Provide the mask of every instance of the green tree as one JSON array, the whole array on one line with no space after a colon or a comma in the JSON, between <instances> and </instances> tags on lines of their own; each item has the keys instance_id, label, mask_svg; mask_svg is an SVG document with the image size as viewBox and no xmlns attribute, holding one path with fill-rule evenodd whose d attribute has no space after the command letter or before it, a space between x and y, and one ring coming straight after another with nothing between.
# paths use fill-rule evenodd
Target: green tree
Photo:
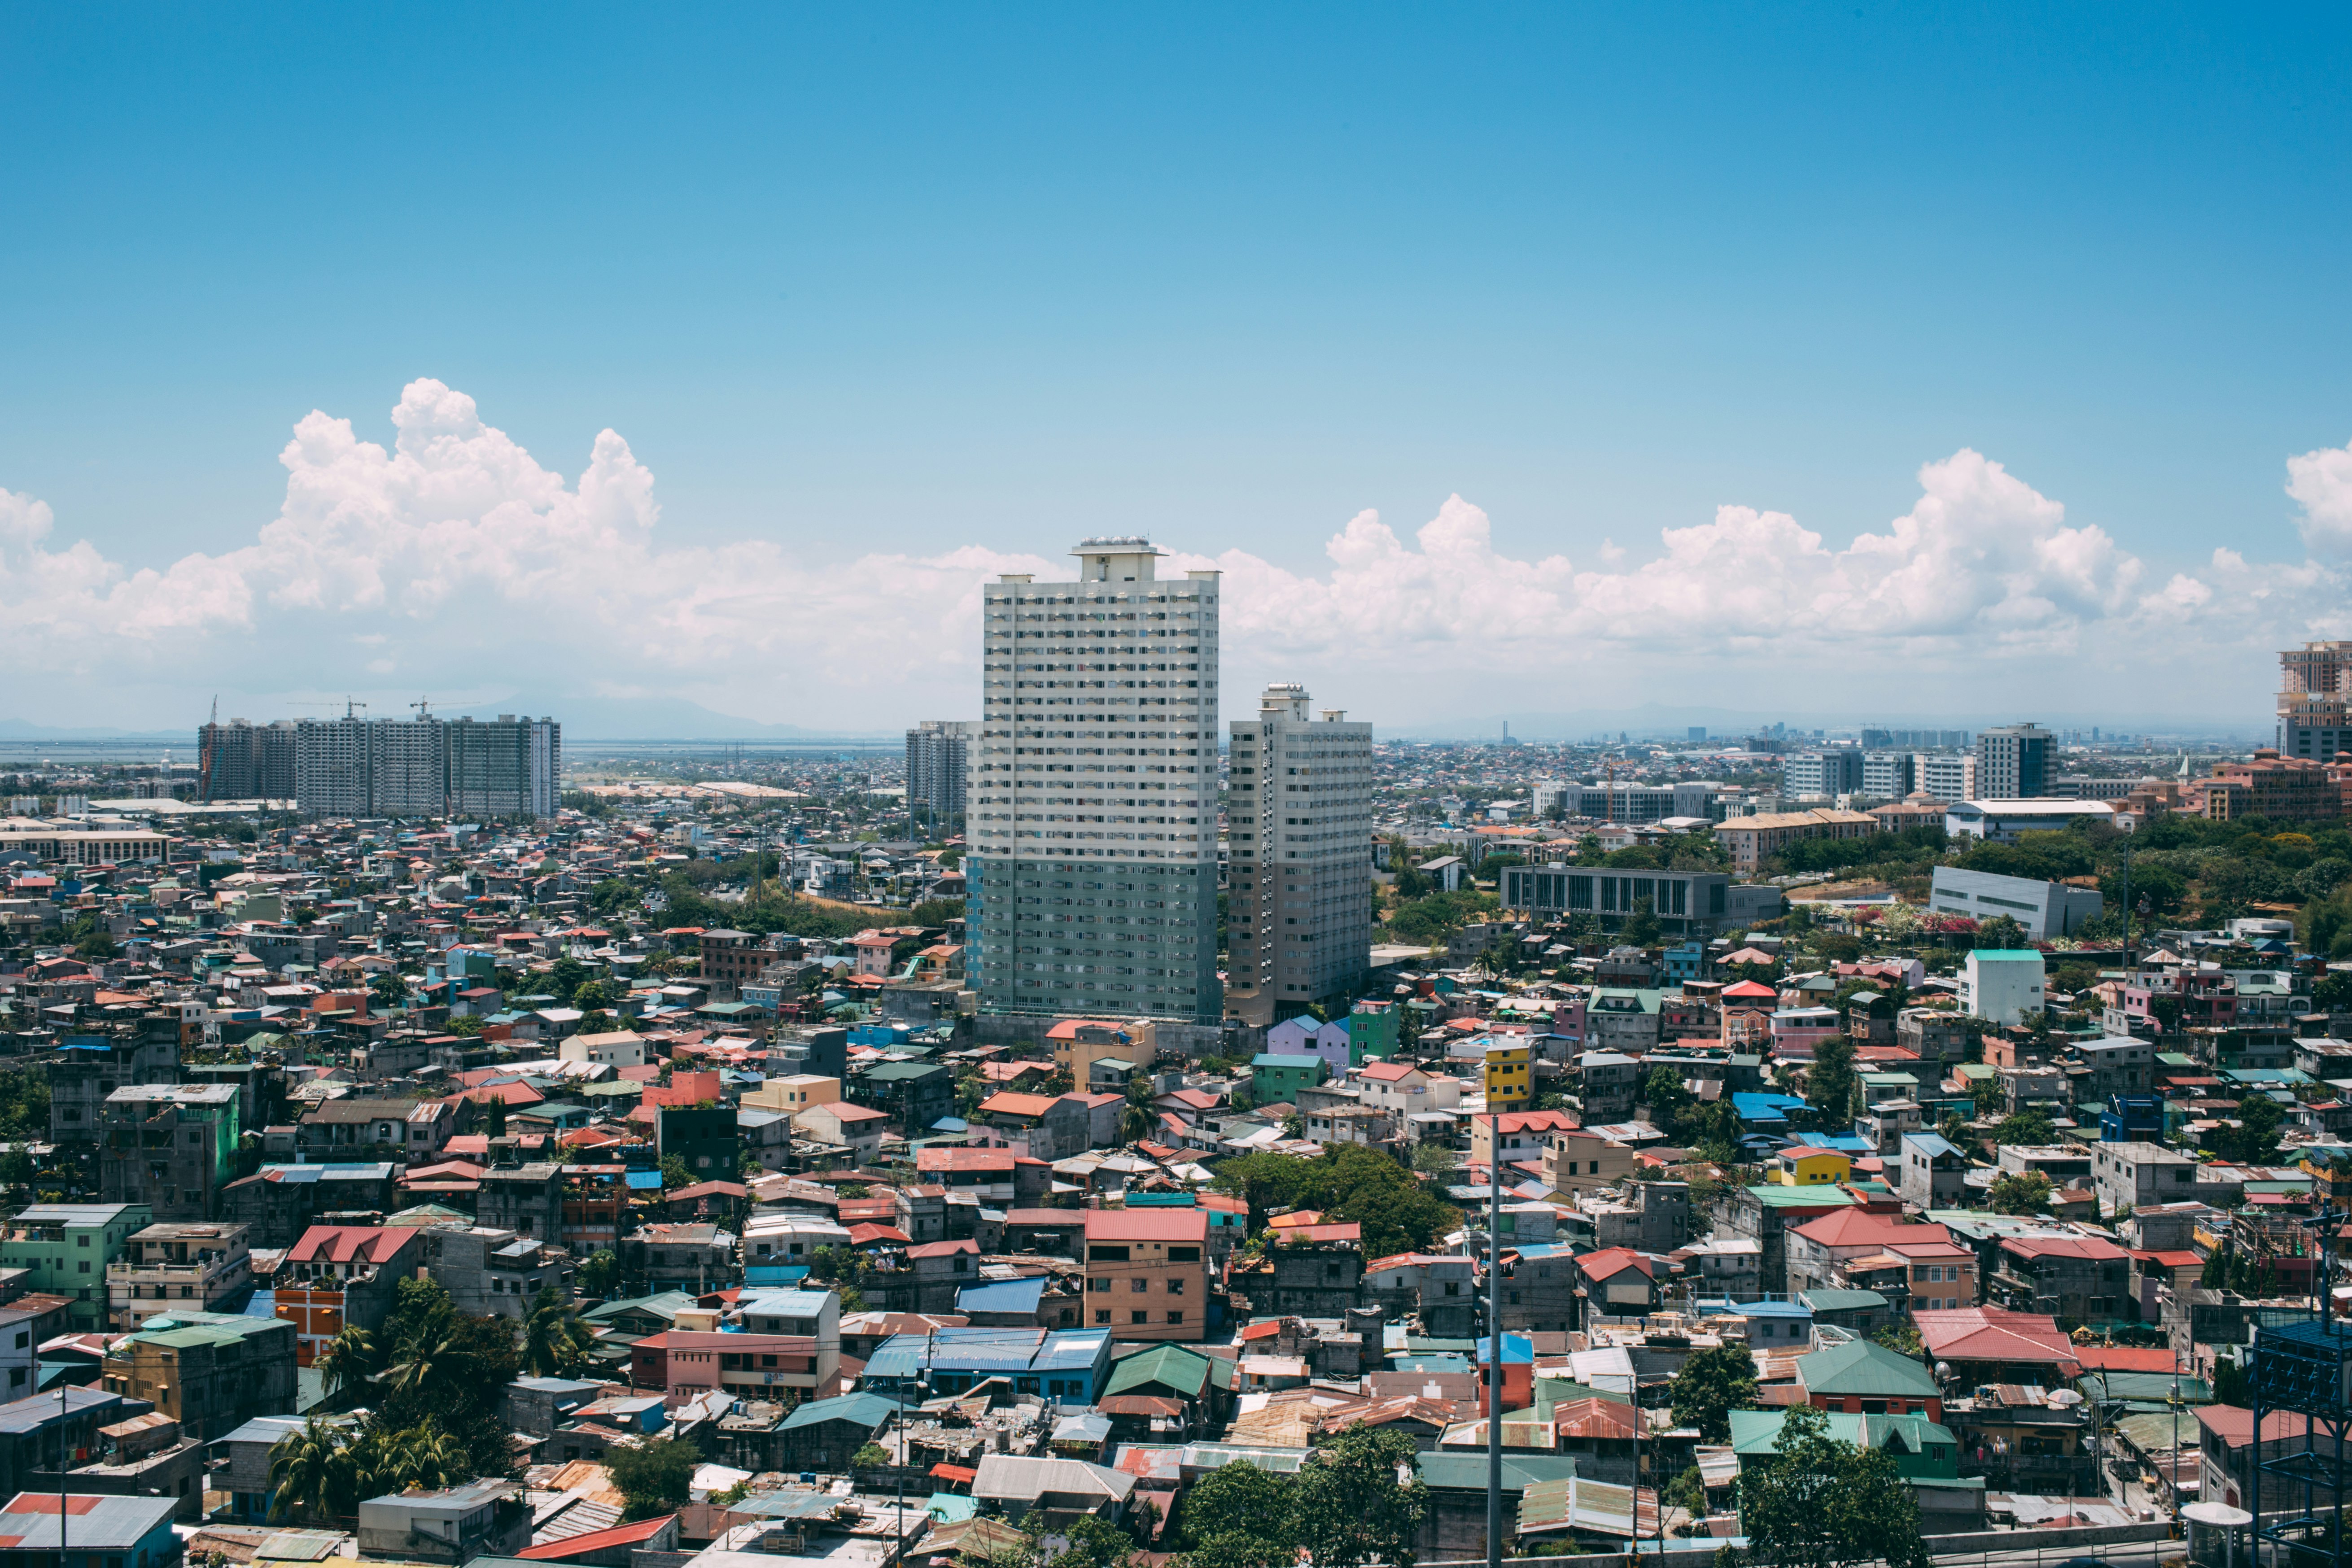
<instances>
[{"instance_id":1,"label":"green tree","mask_svg":"<svg viewBox=\"0 0 2352 1568\"><path fill-rule=\"evenodd\" d=\"M1966 1149L1973 1138L1969 1120L1957 1111L1947 1111L1937 1125L1939 1135L1957 1147Z\"/></svg>"},{"instance_id":2,"label":"green tree","mask_svg":"<svg viewBox=\"0 0 2352 1568\"><path fill-rule=\"evenodd\" d=\"M1296 1538L1316 1568L1361 1568L1375 1563L1391 1568L1416 1568L1416 1539L1429 1508L1428 1489L1417 1472L1415 1443L1410 1434L1391 1428L1373 1428L1359 1421L1325 1442L1296 1476L1293 1516Z\"/></svg>"},{"instance_id":3,"label":"green tree","mask_svg":"<svg viewBox=\"0 0 2352 1568\"><path fill-rule=\"evenodd\" d=\"M2042 1146L2054 1142L2056 1136L2054 1125L2047 1113L2038 1109L2030 1108L2007 1116L1995 1130L1992 1139L1997 1145Z\"/></svg>"},{"instance_id":4,"label":"green tree","mask_svg":"<svg viewBox=\"0 0 2352 1568\"><path fill-rule=\"evenodd\" d=\"M1925 1344L1917 1329L1906 1324L1893 1323L1878 1331L1873 1337L1873 1342L1907 1357L1917 1358L1922 1352Z\"/></svg>"},{"instance_id":5,"label":"green tree","mask_svg":"<svg viewBox=\"0 0 2352 1568\"><path fill-rule=\"evenodd\" d=\"M372 1333L355 1324L345 1326L317 1358L329 1398L343 1405L365 1389L378 1368L378 1355Z\"/></svg>"},{"instance_id":6,"label":"green tree","mask_svg":"<svg viewBox=\"0 0 2352 1568\"><path fill-rule=\"evenodd\" d=\"M610 1297L618 1285L621 1274L619 1260L612 1247L601 1248L582 1261L576 1272L575 1282L581 1294L601 1300Z\"/></svg>"},{"instance_id":7,"label":"green tree","mask_svg":"<svg viewBox=\"0 0 2352 1568\"><path fill-rule=\"evenodd\" d=\"M13 1187L23 1187L30 1184L37 1176L37 1169L31 1156L23 1149L14 1149L0 1157L0 1182Z\"/></svg>"},{"instance_id":8,"label":"green tree","mask_svg":"<svg viewBox=\"0 0 2352 1568\"><path fill-rule=\"evenodd\" d=\"M1175 1521L1193 1568L1289 1568L1297 1558L1289 1477L1261 1469L1244 1458L1209 1470L1182 1493Z\"/></svg>"},{"instance_id":9,"label":"green tree","mask_svg":"<svg viewBox=\"0 0 2352 1568\"><path fill-rule=\"evenodd\" d=\"M282 1521L296 1519L324 1522L345 1515L347 1465L342 1456L343 1439L339 1431L314 1414L298 1429L280 1438L269 1450L269 1471L273 1490L271 1518Z\"/></svg>"},{"instance_id":10,"label":"green tree","mask_svg":"<svg viewBox=\"0 0 2352 1568\"><path fill-rule=\"evenodd\" d=\"M625 1519L631 1521L677 1510L688 1501L692 1478L703 1457L692 1439L656 1437L615 1445L607 1450L604 1462L608 1473L626 1502Z\"/></svg>"},{"instance_id":11,"label":"green tree","mask_svg":"<svg viewBox=\"0 0 2352 1568\"><path fill-rule=\"evenodd\" d=\"M1691 1521L1703 1519L1709 1512L1703 1475L1695 1464L1683 1469L1669 1485L1664 1495L1664 1500L1668 1506L1681 1509Z\"/></svg>"},{"instance_id":12,"label":"green tree","mask_svg":"<svg viewBox=\"0 0 2352 1568\"><path fill-rule=\"evenodd\" d=\"M1359 1144L1327 1145L1323 1154L1311 1160L1265 1152L1229 1159L1218 1167L1213 1182L1219 1190L1244 1197L1249 1203L1252 1229L1263 1228L1266 1215L1277 1209L1312 1206L1339 1222L1361 1226L1361 1245L1370 1258L1427 1249L1433 1239L1458 1226L1459 1213L1433 1197L1401 1166L1382 1154Z\"/></svg>"},{"instance_id":13,"label":"green tree","mask_svg":"<svg viewBox=\"0 0 2352 1568\"><path fill-rule=\"evenodd\" d=\"M1411 1167L1417 1172L1431 1174L1438 1174L1455 1170L1461 1164L1461 1158L1457 1152L1441 1142L1431 1141L1416 1143L1411 1156Z\"/></svg>"},{"instance_id":14,"label":"green tree","mask_svg":"<svg viewBox=\"0 0 2352 1568\"><path fill-rule=\"evenodd\" d=\"M398 1011L406 1007L408 996L405 980L394 971L384 971L374 975L369 983L368 991L372 1001L383 1011Z\"/></svg>"},{"instance_id":15,"label":"green tree","mask_svg":"<svg viewBox=\"0 0 2352 1568\"><path fill-rule=\"evenodd\" d=\"M1853 1103L1859 1081L1854 1068L1855 1048L1852 1038L1841 1033L1821 1040L1816 1044L1814 1061L1804 1076L1808 1106L1818 1121L1832 1124L1843 1123L1853 1113Z\"/></svg>"},{"instance_id":16,"label":"green tree","mask_svg":"<svg viewBox=\"0 0 2352 1568\"><path fill-rule=\"evenodd\" d=\"M593 1330L580 1321L560 1289L551 1285L541 1288L523 1322L522 1366L532 1375L554 1377L570 1376L581 1370L595 1337Z\"/></svg>"},{"instance_id":17,"label":"green tree","mask_svg":"<svg viewBox=\"0 0 2352 1568\"><path fill-rule=\"evenodd\" d=\"M667 1191L695 1184L695 1178L680 1155L673 1153L662 1156L659 1165L663 1189Z\"/></svg>"},{"instance_id":18,"label":"green tree","mask_svg":"<svg viewBox=\"0 0 2352 1568\"><path fill-rule=\"evenodd\" d=\"M1989 1205L1995 1213L2015 1215L2041 1213L2049 1206L2053 1189L2050 1178L2042 1173L2028 1171L2003 1174L1993 1182L1988 1194Z\"/></svg>"},{"instance_id":19,"label":"green tree","mask_svg":"<svg viewBox=\"0 0 2352 1568\"><path fill-rule=\"evenodd\" d=\"M1662 1121L1661 1125L1670 1123L1673 1117L1695 1099L1685 1085L1679 1073L1670 1066L1662 1064L1652 1070L1644 1083L1643 1096L1644 1101Z\"/></svg>"},{"instance_id":20,"label":"green tree","mask_svg":"<svg viewBox=\"0 0 2352 1568\"><path fill-rule=\"evenodd\" d=\"M1758 1382L1753 1360L1747 1345L1736 1340L1694 1351L1672 1382L1673 1417L1676 1426L1696 1427L1704 1443L1719 1444L1729 1441L1728 1411L1751 1407L1757 1396Z\"/></svg>"},{"instance_id":21,"label":"green tree","mask_svg":"<svg viewBox=\"0 0 2352 1568\"><path fill-rule=\"evenodd\" d=\"M1975 934L1973 944L1979 950L2017 951L2026 947L2029 940L2023 927L2012 917L2003 914L1980 922Z\"/></svg>"},{"instance_id":22,"label":"green tree","mask_svg":"<svg viewBox=\"0 0 2352 1568\"><path fill-rule=\"evenodd\" d=\"M850 1457L849 1465L853 1470L872 1470L888 1468L892 1462L890 1452L881 1445L874 1442L867 1442L857 1448Z\"/></svg>"},{"instance_id":23,"label":"green tree","mask_svg":"<svg viewBox=\"0 0 2352 1568\"><path fill-rule=\"evenodd\" d=\"M1916 1500L1885 1448L1863 1448L1830 1436L1827 1415L1801 1405L1788 1411L1772 1461L1744 1470L1738 1481L1741 1522L1748 1542L1748 1561L1772 1568L1858 1568L1864 1563L1883 1563L1887 1568L1931 1568L1932 1560L1920 1537Z\"/></svg>"},{"instance_id":24,"label":"green tree","mask_svg":"<svg viewBox=\"0 0 2352 1568\"><path fill-rule=\"evenodd\" d=\"M1660 926L1650 900L1644 897L1636 899L1633 910L1622 926L1619 935L1622 942L1633 946L1645 948L1657 944L1661 934Z\"/></svg>"},{"instance_id":25,"label":"green tree","mask_svg":"<svg viewBox=\"0 0 2352 1568\"><path fill-rule=\"evenodd\" d=\"M2238 1107L2238 1126L2225 1133L2224 1142L2231 1157L2249 1163L2268 1164L2277 1161L2279 1133L2285 1115L2277 1101L2265 1093L2256 1091L2244 1096Z\"/></svg>"}]
</instances>

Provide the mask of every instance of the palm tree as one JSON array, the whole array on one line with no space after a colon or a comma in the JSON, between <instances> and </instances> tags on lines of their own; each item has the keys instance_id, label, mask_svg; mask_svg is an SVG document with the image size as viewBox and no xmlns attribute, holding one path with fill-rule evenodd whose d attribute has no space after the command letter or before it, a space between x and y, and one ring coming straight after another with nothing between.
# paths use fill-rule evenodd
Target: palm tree
<instances>
[{"instance_id":1,"label":"palm tree","mask_svg":"<svg viewBox=\"0 0 2352 1568\"><path fill-rule=\"evenodd\" d=\"M472 1468L467 1449L456 1437L436 1426L421 1425L399 1435L397 1442L388 1444L390 1467L396 1474L383 1478L391 1483L386 1489L403 1489L412 1484L437 1489L472 1478Z\"/></svg>"},{"instance_id":2,"label":"palm tree","mask_svg":"<svg viewBox=\"0 0 2352 1568\"><path fill-rule=\"evenodd\" d=\"M377 1355L372 1334L356 1325L347 1325L321 1353L319 1363L330 1397L343 1403L355 1392L364 1388L376 1371Z\"/></svg>"},{"instance_id":3,"label":"palm tree","mask_svg":"<svg viewBox=\"0 0 2352 1568\"><path fill-rule=\"evenodd\" d=\"M454 1338L440 1337L429 1332L421 1334L404 1344L398 1353L401 1359L387 1370L384 1379L394 1391L405 1394L424 1394L465 1375L472 1358L462 1350Z\"/></svg>"},{"instance_id":4,"label":"palm tree","mask_svg":"<svg viewBox=\"0 0 2352 1568\"><path fill-rule=\"evenodd\" d=\"M273 1446L268 1456L273 1493L271 1516L281 1521L296 1513L320 1521L339 1515L346 1461L341 1434L312 1415L301 1428L289 1434Z\"/></svg>"},{"instance_id":5,"label":"palm tree","mask_svg":"<svg viewBox=\"0 0 2352 1568\"><path fill-rule=\"evenodd\" d=\"M533 1374L546 1376L566 1375L579 1368L594 1339L594 1331L578 1319L560 1293L551 1286L540 1291L524 1323L523 1368Z\"/></svg>"}]
</instances>

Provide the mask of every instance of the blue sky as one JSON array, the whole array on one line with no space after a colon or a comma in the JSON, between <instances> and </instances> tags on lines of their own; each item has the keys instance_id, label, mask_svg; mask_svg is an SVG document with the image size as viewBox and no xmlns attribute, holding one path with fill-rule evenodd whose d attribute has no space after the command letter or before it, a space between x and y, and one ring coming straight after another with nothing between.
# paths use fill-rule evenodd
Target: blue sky
<instances>
[{"instance_id":1,"label":"blue sky","mask_svg":"<svg viewBox=\"0 0 2352 1568\"><path fill-rule=\"evenodd\" d=\"M2256 564L2305 562L2312 509L2285 494L2288 459L2352 440L2345 17L2326 8L1945 8L1837 6L1059 9L332 7L7 11L0 264L0 487L50 509L49 552L83 539L121 574L248 550L288 500L278 448L314 408L387 444L404 386L435 377L549 468L575 480L607 427L656 479L663 550L773 547L761 570L838 578L871 553L1056 552L1082 531L1146 529L1171 548L1265 563L1268 595L1333 579L1325 542L1366 509L1408 537L1456 493L1489 519L1496 574L1560 555L1579 573L1632 569L1727 504L1789 514L1836 551L1914 508L1923 466L1972 448L2138 563L2137 596L2229 548ZM899 721L967 689L976 637L826 696L663 655L533 667L530 606L505 591L510 643L474 616L448 636L403 595L305 605L387 624L347 656L248 562L249 603L195 626L86 619L23 655L57 679L19 704L163 722L201 687L270 698L370 676L447 689L676 692L761 720ZM1495 712L1566 710L1561 687L1597 678L1630 701L1678 700L1704 667L1583 613L1561 620L1561 647L1398 654L1397 722L1459 710L1444 670L1495 668ZM2263 710L2278 641L2332 631L2333 555L2303 601L2254 613L2208 575L2204 622L2166 634L2194 680L2120 711ZM1760 701L1817 712L1846 657L1743 621L1741 661ZM1236 627L1229 688L1291 673L1344 685L1360 647ZM1971 702L1972 636L1890 625L1876 653L1918 664L1922 714ZM2040 658L2104 657L2134 611L2112 595L2002 667L2030 689ZM790 640L758 644L761 663L814 658Z\"/></svg>"}]
</instances>

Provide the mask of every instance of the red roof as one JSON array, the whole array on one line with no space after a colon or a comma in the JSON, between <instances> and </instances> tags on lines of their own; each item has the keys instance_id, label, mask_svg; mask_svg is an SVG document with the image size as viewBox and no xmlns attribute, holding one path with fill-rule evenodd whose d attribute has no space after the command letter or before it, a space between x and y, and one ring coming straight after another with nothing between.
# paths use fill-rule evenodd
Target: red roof
<instances>
[{"instance_id":1,"label":"red roof","mask_svg":"<svg viewBox=\"0 0 2352 1568\"><path fill-rule=\"evenodd\" d=\"M1654 1277L1653 1267L1647 1258L1627 1248L1613 1247L1576 1258L1577 1266L1589 1279L1603 1279L1622 1272L1629 1268L1637 1268L1646 1276Z\"/></svg>"},{"instance_id":2,"label":"red roof","mask_svg":"<svg viewBox=\"0 0 2352 1568\"><path fill-rule=\"evenodd\" d=\"M980 1250L977 1240L969 1237L954 1240L943 1241L908 1247L907 1253L908 1258L923 1258L966 1254L977 1255Z\"/></svg>"},{"instance_id":3,"label":"red roof","mask_svg":"<svg viewBox=\"0 0 2352 1568\"><path fill-rule=\"evenodd\" d=\"M2128 1252L2113 1243L2088 1237L2027 1237L2004 1238L2001 1244L2002 1249L2028 1258L2059 1257L2095 1261L2119 1261L2128 1258Z\"/></svg>"},{"instance_id":4,"label":"red roof","mask_svg":"<svg viewBox=\"0 0 2352 1568\"><path fill-rule=\"evenodd\" d=\"M2011 1311L1991 1306L1913 1311L1912 1321L1930 1358L1937 1360L2036 1363L2064 1367L2080 1365L2075 1348L2050 1316Z\"/></svg>"},{"instance_id":5,"label":"red roof","mask_svg":"<svg viewBox=\"0 0 2352 1568\"><path fill-rule=\"evenodd\" d=\"M908 1243L911 1238L896 1226L872 1223L862 1223L849 1226L849 1238L853 1246L864 1246L880 1242Z\"/></svg>"},{"instance_id":6,"label":"red roof","mask_svg":"<svg viewBox=\"0 0 2352 1568\"><path fill-rule=\"evenodd\" d=\"M2245 1447L2251 1442L2253 1431L2252 1409L2214 1404L2197 1407L2196 1414L2200 1426L2221 1437L2230 1447ZM2312 1434L2315 1430L2313 1416L2275 1410L2263 1417L2262 1436L2265 1443Z\"/></svg>"},{"instance_id":7,"label":"red roof","mask_svg":"<svg viewBox=\"0 0 2352 1568\"><path fill-rule=\"evenodd\" d=\"M569 1561L589 1553L649 1540L677 1517L674 1513L600 1531L585 1532L542 1544L523 1548L515 1554L520 1559L555 1562Z\"/></svg>"},{"instance_id":8,"label":"red roof","mask_svg":"<svg viewBox=\"0 0 2352 1568\"><path fill-rule=\"evenodd\" d=\"M1238 1336L1244 1342L1274 1337L1279 1333L1282 1326L1278 1320L1248 1325L1241 1330Z\"/></svg>"},{"instance_id":9,"label":"red roof","mask_svg":"<svg viewBox=\"0 0 2352 1568\"><path fill-rule=\"evenodd\" d=\"M392 1259L418 1232L409 1227L311 1226L285 1255L287 1262L330 1261L339 1263L359 1261L380 1263Z\"/></svg>"},{"instance_id":10,"label":"red roof","mask_svg":"<svg viewBox=\"0 0 2352 1568\"><path fill-rule=\"evenodd\" d=\"M1907 1225L1890 1215L1856 1207L1848 1206L1793 1228L1809 1240L1824 1247L1884 1246L1898 1243L1950 1242L1949 1232L1938 1225Z\"/></svg>"},{"instance_id":11,"label":"red roof","mask_svg":"<svg viewBox=\"0 0 2352 1568\"><path fill-rule=\"evenodd\" d=\"M1777 999L1778 993L1770 986L1749 981L1744 981L1725 987L1721 994L1724 998L1748 998Z\"/></svg>"},{"instance_id":12,"label":"red roof","mask_svg":"<svg viewBox=\"0 0 2352 1568\"><path fill-rule=\"evenodd\" d=\"M1061 1097L1003 1091L985 1099L978 1108L982 1111L992 1114L1043 1117Z\"/></svg>"},{"instance_id":13,"label":"red roof","mask_svg":"<svg viewBox=\"0 0 2352 1568\"><path fill-rule=\"evenodd\" d=\"M970 1484L977 1480L977 1468L964 1468L942 1462L933 1466L929 1472L931 1477L957 1484Z\"/></svg>"},{"instance_id":14,"label":"red roof","mask_svg":"<svg viewBox=\"0 0 2352 1568\"><path fill-rule=\"evenodd\" d=\"M1474 1119L1473 1125L1480 1131L1486 1131L1497 1123L1502 1132L1531 1131L1572 1131L1580 1129L1580 1124L1575 1117L1565 1111L1555 1110L1539 1110L1507 1113L1490 1119L1483 1116Z\"/></svg>"},{"instance_id":15,"label":"red roof","mask_svg":"<svg viewBox=\"0 0 2352 1568\"><path fill-rule=\"evenodd\" d=\"M1014 1157L1011 1151L954 1147L928 1146L918 1150L916 1163L919 1172L1011 1172L1014 1166Z\"/></svg>"},{"instance_id":16,"label":"red roof","mask_svg":"<svg viewBox=\"0 0 2352 1568\"><path fill-rule=\"evenodd\" d=\"M1089 1242L1141 1241L1172 1243L1204 1243L1207 1228L1207 1214L1198 1208L1169 1208L1126 1210L1083 1210L1086 1234Z\"/></svg>"}]
</instances>

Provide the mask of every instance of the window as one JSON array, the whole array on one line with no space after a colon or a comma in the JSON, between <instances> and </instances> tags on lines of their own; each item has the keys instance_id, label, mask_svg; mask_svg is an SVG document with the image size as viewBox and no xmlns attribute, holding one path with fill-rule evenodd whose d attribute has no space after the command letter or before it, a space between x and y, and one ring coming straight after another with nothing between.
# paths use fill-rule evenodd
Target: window
<instances>
[{"instance_id":1,"label":"window","mask_svg":"<svg viewBox=\"0 0 2352 1568\"><path fill-rule=\"evenodd\" d=\"M1149 1320L1148 1310L1140 1310L1131 1311L1130 1320L1132 1325L1143 1325L1148 1323Z\"/></svg>"},{"instance_id":2,"label":"window","mask_svg":"<svg viewBox=\"0 0 2352 1568\"><path fill-rule=\"evenodd\" d=\"M1131 1293L1147 1293L1150 1288L1149 1280L1145 1278L1138 1277L1130 1279L1130 1286Z\"/></svg>"},{"instance_id":3,"label":"window","mask_svg":"<svg viewBox=\"0 0 2352 1568\"><path fill-rule=\"evenodd\" d=\"M1094 1323L1098 1326L1108 1326L1111 1315L1109 1310L1096 1310L1094 1316Z\"/></svg>"},{"instance_id":4,"label":"window","mask_svg":"<svg viewBox=\"0 0 2352 1568\"><path fill-rule=\"evenodd\" d=\"M1107 1278L1099 1278L1089 1281L1088 1288L1093 1293L1108 1293L1112 1288L1113 1281Z\"/></svg>"}]
</instances>

